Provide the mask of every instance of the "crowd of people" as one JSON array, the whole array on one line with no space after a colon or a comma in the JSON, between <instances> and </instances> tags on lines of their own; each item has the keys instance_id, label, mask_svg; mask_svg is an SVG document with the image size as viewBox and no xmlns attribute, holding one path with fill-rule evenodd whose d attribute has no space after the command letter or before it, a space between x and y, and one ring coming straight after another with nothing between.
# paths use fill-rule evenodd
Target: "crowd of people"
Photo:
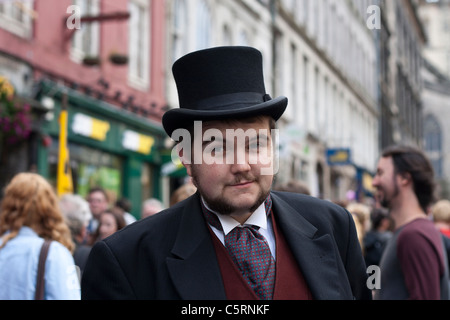
<instances>
[{"instance_id":1,"label":"crowd of people","mask_svg":"<svg viewBox=\"0 0 450 320\"><path fill-rule=\"evenodd\" d=\"M4 197L1 203L0 220L0 300L30 300L35 298L38 258L44 240L52 240L46 261L44 300L76 300L81 298L80 289L80 282L91 248L96 242L104 239L137 220L131 213L130 203L125 197L111 203L107 190L100 187L90 189L86 198L76 194L65 194L58 198L54 189L46 179L35 173L18 173L4 189ZM163 203L155 197L142 202L141 220L165 209ZM195 192L195 187L187 183L174 193L172 201L179 201Z\"/></svg>"},{"instance_id":2,"label":"crowd of people","mask_svg":"<svg viewBox=\"0 0 450 320\"><path fill-rule=\"evenodd\" d=\"M0 221L0 299L32 299L34 292L34 282L35 274L33 266L37 264L37 255L45 238L53 240L47 263L50 276L46 279L49 283L46 292L45 299L80 299L79 286L67 287L67 278L72 275L70 269L75 263L79 272L76 277L81 277L92 247L96 242L104 239L138 219L129 213L131 209L129 200L122 198L111 204L107 191L99 187L91 188L86 198L73 194L66 194L58 199L49 183L39 175L32 173L19 173L6 188L1 208ZM367 266L380 266L384 250L395 233L397 228L387 208L382 207L376 202L373 206L352 201L348 203L344 202L336 202L350 213L354 221L360 246ZM442 235L447 260L450 256L450 201L443 199L435 202L427 208L428 219ZM153 198L142 202L141 220L165 209L161 201ZM311 194L305 184L295 181L290 181L286 183L273 185L274 190L306 194ZM195 193L197 189L192 183L186 183L173 193L170 202L170 207Z\"/></svg>"},{"instance_id":3,"label":"crowd of people","mask_svg":"<svg viewBox=\"0 0 450 320\"><path fill-rule=\"evenodd\" d=\"M130 213L130 204L125 198L112 202L105 190L98 187L90 189L86 198L70 194L58 198L48 181L34 173L20 173L6 186L0 209L0 299L33 299L44 273L45 287L43 299L183 299L187 300L220 299L240 300L257 299L301 300L305 299L328 300L374 299L387 300L407 299L430 300L449 300L449 264L450 204L447 200L436 201L433 168L424 153L414 147L393 146L382 151L373 180L376 206L369 207L359 203L337 204L310 196L308 188L297 181L274 185L274 157L272 136L268 134L287 107L287 97L272 98L264 91L262 53L250 47L218 47L191 53L179 59L172 67L179 94L180 108L167 111L161 120L168 136L178 129L190 130L195 139L207 131L219 132L222 137L201 143L189 152L178 145L179 156L192 182L174 192L167 210L157 199L144 200L139 223ZM382 274L381 283L369 288L367 266L377 265ZM229 130L251 132L242 144L222 139ZM245 161L226 163L216 160L233 159L242 153ZM201 130L193 130L193 121L204 121ZM211 151L201 163L192 160L206 155L203 149Z\"/></svg>"},{"instance_id":4,"label":"crowd of people","mask_svg":"<svg viewBox=\"0 0 450 320\"><path fill-rule=\"evenodd\" d=\"M394 235L400 233L403 226L416 219L397 225L389 213L389 209L380 205L379 199L371 199L370 204L344 199L345 200L335 201L335 203L345 208L351 215L354 221L360 246L365 260L366 266L380 266L385 249ZM450 201L446 199L437 199L428 205L424 214L421 218L428 221L433 222L435 228L441 234L442 246L445 252L443 255L446 260L447 266L450 265ZM273 189L281 191L295 192L309 195L311 193L305 185L295 180L292 180L285 183L275 185ZM413 265L422 264L426 268L430 267L426 261L415 261L413 260L409 262ZM412 250L417 250L413 242L406 245ZM417 296L416 298L426 299L431 297L425 296ZM421 248L425 251L431 251L432 247ZM395 205L395 203L384 203L386 206ZM425 288L427 284L427 279L423 280ZM436 295L432 299L438 299L441 297ZM420 273L417 266L414 272ZM433 188L429 188L426 192L430 192ZM418 180L415 184L419 184ZM421 228L419 232L423 232Z\"/></svg>"}]
</instances>

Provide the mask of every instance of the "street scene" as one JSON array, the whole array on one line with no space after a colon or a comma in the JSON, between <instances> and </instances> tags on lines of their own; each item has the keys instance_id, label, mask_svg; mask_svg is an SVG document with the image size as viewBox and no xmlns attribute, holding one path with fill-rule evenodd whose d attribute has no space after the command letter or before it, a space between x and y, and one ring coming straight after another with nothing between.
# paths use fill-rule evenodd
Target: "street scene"
<instances>
[{"instance_id":1,"label":"street scene","mask_svg":"<svg viewBox=\"0 0 450 320\"><path fill-rule=\"evenodd\" d=\"M450 137L450 0L0 0L0 292L0 299L37 299L38 282L17 291L1 287L11 277L2 264L8 262L8 244L27 255L36 254L32 276L36 278L39 253L43 239L53 240L48 254L59 261L48 281L65 281L65 290L56 286L39 299L159 299L216 300L338 299L423 300L450 299L448 279L450 244L450 144L446 142ZM266 269L248 273L228 245L228 235L241 228L248 232L235 238L259 239L264 245ZM197 258L209 261L209 253L216 253L217 274L186 274L192 267L180 263L194 260L195 250L206 250ZM201 243L194 217L187 228L181 207L202 213L197 220L206 221L209 251ZM322 247L294 248L301 237L288 227L298 225L304 238L323 239ZM209 279L210 287L187 290L180 276L185 275L198 285ZM34 235L33 251L24 250L15 239ZM262 209L264 221L257 231L246 227ZM160 235L169 222L181 230L173 235ZM340 278L337 290L325 281L327 276ZM31 270L22 263L8 267L25 273ZM159 248L140 247L147 237ZM115 261L126 261L131 265L116 270ZM120 243L127 243L137 251L130 255ZM167 248L167 270L159 264ZM144 268L159 268L153 275L145 275ZM185 315L196 309L190 305L181 310ZM312 273L315 268L325 278L315 279ZM261 272L266 275L261 283L253 277ZM152 257L142 263L142 249ZM428 261L427 266L413 267L419 261ZM106 289L114 282L123 289ZM246 290L228 284L241 282ZM232 273L230 269L242 270L243 276ZM146 291L144 283L150 284L154 291ZM278 275L285 269L286 279Z\"/></svg>"}]
</instances>

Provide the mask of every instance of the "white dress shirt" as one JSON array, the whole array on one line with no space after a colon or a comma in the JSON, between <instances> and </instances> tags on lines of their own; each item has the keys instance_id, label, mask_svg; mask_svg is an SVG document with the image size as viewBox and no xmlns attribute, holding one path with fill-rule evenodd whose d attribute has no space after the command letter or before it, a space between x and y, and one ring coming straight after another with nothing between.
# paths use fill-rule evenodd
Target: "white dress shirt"
<instances>
[{"instance_id":1,"label":"white dress shirt","mask_svg":"<svg viewBox=\"0 0 450 320\"><path fill-rule=\"evenodd\" d=\"M276 254L275 236L273 229L272 220L267 216L265 208L265 201L260 205L247 220L243 225L228 215L223 215L211 210L207 204L202 197L202 201L206 208L217 216L222 226L223 230L224 231L220 230L209 224L209 225L214 233L224 246L225 244L224 237L236 227L243 227L246 225L253 225L259 227L259 233L265 238L268 243L271 253L275 260Z\"/></svg>"}]
</instances>

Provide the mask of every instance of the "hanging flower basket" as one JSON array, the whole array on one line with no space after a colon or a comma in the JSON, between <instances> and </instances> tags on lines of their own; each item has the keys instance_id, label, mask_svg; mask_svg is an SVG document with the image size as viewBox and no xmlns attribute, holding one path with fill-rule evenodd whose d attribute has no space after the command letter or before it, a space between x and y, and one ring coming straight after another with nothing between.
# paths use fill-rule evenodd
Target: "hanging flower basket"
<instances>
[{"instance_id":1,"label":"hanging flower basket","mask_svg":"<svg viewBox=\"0 0 450 320\"><path fill-rule=\"evenodd\" d=\"M124 65L128 63L128 55L124 54L116 53L111 53L109 56L109 61L110 59L111 63L118 65Z\"/></svg>"},{"instance_id":2,"label":"hanging flower basket","mask_svg":"<svg viewBox=\"0 0 450 320\"><path fill-rule=\"evenodd\" d=\"M3 142L9 145L13 145L19 143L28 138L31 132L31 109L30 105L17 102L14 98L14 89L7 79L1 76L0 77L0 135L4 139Z\"/></svg>"}]
</instances>

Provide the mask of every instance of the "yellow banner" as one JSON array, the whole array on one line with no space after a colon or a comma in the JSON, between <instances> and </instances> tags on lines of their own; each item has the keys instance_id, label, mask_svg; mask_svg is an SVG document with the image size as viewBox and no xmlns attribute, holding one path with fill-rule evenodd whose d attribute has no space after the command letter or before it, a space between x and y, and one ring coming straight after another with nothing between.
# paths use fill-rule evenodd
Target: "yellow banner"
<instances>
[{"instance_id":1,"label":"yellow banner","mask_svg":"<svg viewBox=\"0 0 450 320\"><path fill-rule=\"evenodd\" d=\"M102 121L98 119L92 118L92 129L90 137L97 140L102 141L106 140L106 136L110 128L110 124L108 122Z\"/></svg>"},{"instance_id":2,"label":"yellow banner","mask_svg":"<svg viewBox=\"0 0 450 320\"><path fill-rule=\"evenodd\" d=\"M59 121L60 125L59 142L59 150L57 172L57 192L58 196L68 193L73 193L73 188L72 173L71 173L69 153L67 142L68 113L67 109L64 105L66 102L64 97L63 99L63 108L61 111Z\"/></svg>"},{"instance_id":3,"label":"yellow banner","mask_svg":"<svg viewBox=\"0 0 450 320\"><path fill-rule=\"evenodd\" d=\"M150 154L151 152L152 147L155 141L155 140L153 137L140 134L139 137L139 146L137 150L139 152L143 154Z\"/></svg>"},{"instance_id":4,"label":"yellow banner","mask_svg":"<svg viewBox=\"0 0 450 320\"><path fill-rule=\"evenodd\" d=\"M372 185L373 178L370 174L365 172L364 174L363 172L362 183L364 188L368 191L372 193L373 193L376 191L374 187Z\"/></svg>"},{"instance_id":5,"label":"yellow banner","mask_svg":"<svg viewBox=\"0 0 450 320\"><path fill-rule=\"evenodd\" d=\"M130 130L125 130L123 136L122 145L125 149L135 151L133 152L138 152L142 154L149 155L155 142L155 138L151 136L144 135Z\"/></svg>"}]
</instances>

